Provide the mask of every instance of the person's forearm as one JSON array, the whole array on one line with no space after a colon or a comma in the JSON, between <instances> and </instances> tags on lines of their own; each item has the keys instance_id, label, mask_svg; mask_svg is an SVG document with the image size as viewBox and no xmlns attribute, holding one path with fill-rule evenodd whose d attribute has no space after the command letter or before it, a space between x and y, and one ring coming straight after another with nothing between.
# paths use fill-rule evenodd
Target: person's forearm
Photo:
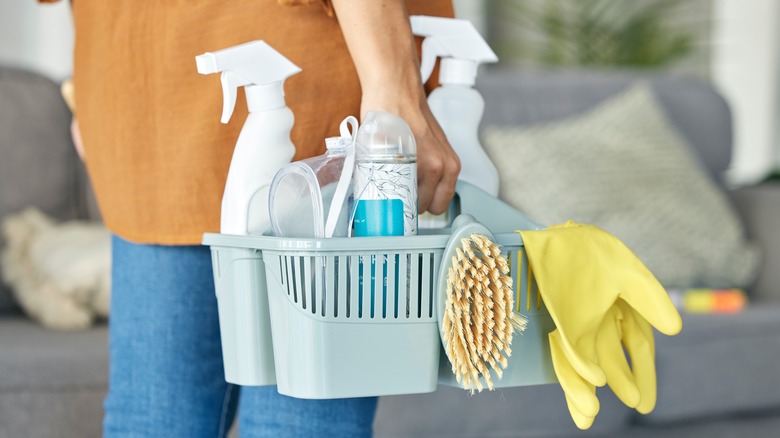
<instances>
[{"instance_id":1,"label":"person's forearm","mask_svg":"<svg viewBox=\"0 0 780 438\"><path fill-rule=\"evenodd\" d=\"M368 111L384 111L393 113L405 119L414 134L417 144L418 206L420 212L428 210L437 214L445 211L454 194L460 163L428 106L420 75L416 48L404 0L331 0L359 78L362 90L361 109L361 120Z\"/></svg>"},{"instance_id":2,"label":"person's forearm","mask_svg":"<svg viewBox=\"0 0 780 438\"><path fill-rule=\"evenodd\" d=\"M332 3L358 74L362 89L364 102L368 100L374 105L383 107L370 109L384 110L398 113L398 108L393 108L401 103L418 105L420 99L424 99L424 91L421 84L416 47L411 31L406 5L403 0L333 0Z\"/></svg>"}]
</instances>

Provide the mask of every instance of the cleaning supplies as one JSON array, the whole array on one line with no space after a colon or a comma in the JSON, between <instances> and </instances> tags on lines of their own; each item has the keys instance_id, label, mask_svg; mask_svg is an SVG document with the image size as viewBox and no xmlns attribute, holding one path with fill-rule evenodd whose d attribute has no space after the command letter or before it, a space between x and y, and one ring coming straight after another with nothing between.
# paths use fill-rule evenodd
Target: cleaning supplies
<instances>
[{"instance_id":1,"label":"cleaning supplies","mask_svg":"<svg viewBox=\"0 0 780 438\"><path fill-rule=\"evenodd\" d=\"M222 201L221 220L221 233L243 235L268 232L271 228L268 207L268 194L271 181L278 169L292 160L295 150L289 136L295 119L285 102L283 84L285 79L301 71L299 68L263 41L254 41L214 52L208 52L196 57L197 69L200 74L222 73L221 78L223 97L222 123L227 123L233 112L238 87L245 87L249 115L242 129L233 153Z\"/></svg>"},{"instance_id":2,"label":"cleaning supplies","mask_svg":"<svg viewBox=\"0 0 780 438\"><path fill-rule=\"evenodd\" d=\"M368 112L364 121L358 130L356 141L356 165L354 177L355 209L353 225L353 235L357 237L370 236L402 236L415 235L417 231L417 186L416 145L414 137L407 123L401 118L393 114L384 112Z\"/></svg>"},{"instance_id":3,"label":"cleaning supplies","mask_svg":"<svg viewBox=\"0 0 780 438\"><path fill-rule=\"evenodd\" d=\"M351 115L341 122L341 137L326 138L327 153L323 155L306 159L286 165L278 171L271 184L269 203L269 209L274 236L280 237L324 238L348 236L348 225L351 212L352 178L355 160L354 137L357 133L357 119ZM348 130L351 125L352 133Z\"/></svg>"},{"instance_id":4,"label":"cleaning supplies","mask_svg":"<svg viewBox=\"0 0 780 438\"><path fill-rule=\"evenodd\" d=\"M424 16L411 16L412 32L416 35L425 37L422 46L421 75L423 83L427 81L433 70L437 57L441 57L439 80L441 86L434 90L427 99L431 110L461 162L461 170L459 178L478 187L494 197L498 195L499 184L498 171L481 146L478 136L478 129L484 110L484 99L474 87L478 64L488 62L497 62L498 58L471 23L466 20Z\"/></svg>"},{"instance_id":5,"label":"cleaning supplies","mask_svg":"<svg viewBox=\"0 0 780 438\"><path fill-rule=\"evenodd\" d=\"M607 384L624 403L642 413L650 412L656 404L654 350L651 324L666 335L674 335L682 329L681 318L663 287L647 268L625 245L612 235L594 226L570 222L543 230L520 231L532 272L544 303L557 328L549 334L553 365L565 394L571 415L578 427L586 429L591 425L599 409L594 387ZM630 358L630 368L624 353L624 348Z\"/></svg>"},{"instance_id":6,"label":"cleaning supplies","mask_svg":"<svg viewBox=\"0 0 780 438\"><path fill-rule=\"evenodd\" d=\"M491 391L495 387L491 377L491 371L500 379L512 353L511 347L514 331L524 331L527 320L514 312L514 292L508 263L491 233L470 215L466 214L457 217L453 223L453 232L444 253L443 260L452 260L447 273L446 299L443 293L438 299L445 304L439 307L441 336L445 351L451 363L457 382L472 393L476 390L483 390L482 379Z\"/></svg>"}]
</instances>

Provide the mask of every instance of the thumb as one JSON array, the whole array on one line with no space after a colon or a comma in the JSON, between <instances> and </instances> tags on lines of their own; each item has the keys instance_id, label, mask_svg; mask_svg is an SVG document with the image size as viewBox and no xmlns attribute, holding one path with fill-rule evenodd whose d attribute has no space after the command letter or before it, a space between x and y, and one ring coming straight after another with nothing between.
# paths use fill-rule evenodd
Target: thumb
<instances>
[{"instance_id":1,"label":"thumb","mask_svg":"<svg viewBox=\"0 0 780 438\"><path fill-rule=\"evenodd\" d=\"M573 404L569 396L565 396L566 401L571 417L577 427L582 430L586 430L590 428L595 420L595 416L587 416L579 412Z\"/></svg>"},{"instance_id":2,"label":"thumb","mask_svg":"<svg viewBox=\"0 0 780 438\"><path fill-rule=\"evenodd\" d=\"M678 334L682 327L681 317L674 306L665 289L653 274L635 254L619 239L606 231L599 229L598 244L605 259L605 263L610 265L612 274L617 282L618 294L623 300L640 314L651 324L664 334L673 335Z\"/></svg>"}]
</instances>

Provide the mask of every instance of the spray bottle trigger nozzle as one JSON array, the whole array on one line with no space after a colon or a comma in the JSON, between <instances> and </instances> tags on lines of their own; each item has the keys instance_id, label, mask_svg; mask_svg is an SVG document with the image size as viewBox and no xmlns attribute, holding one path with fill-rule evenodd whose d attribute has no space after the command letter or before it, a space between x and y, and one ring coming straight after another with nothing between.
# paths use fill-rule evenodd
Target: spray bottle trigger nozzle
<instances>
[{"instance_id":1,"label":"spray bottle trigger nozzle","mask_svg":"<svg viewBox=\"0 0 780 438\"><path fill-rule=\"evenodd\" d=\"M448 52L442 44L434 38L428 37L423 40L422 45L422 52L421 67L420 67L422 83L426 83L433 71L437 57L448 55Z\"/></svg>"},{"instance_id":2,"label":"spray bottle trigger nozzle","mask_svg":"<svg viewBox=\"0 0 780 438\"><path fill-rule=\"evenodd\" d=\"M223 108L221 121L223 124L227 124L233 113L236 101L238 87L244 86L253 84L252 82L231 71L224 71L221 75L221 80L223 91Z\"/></svg>"}]
</instances>

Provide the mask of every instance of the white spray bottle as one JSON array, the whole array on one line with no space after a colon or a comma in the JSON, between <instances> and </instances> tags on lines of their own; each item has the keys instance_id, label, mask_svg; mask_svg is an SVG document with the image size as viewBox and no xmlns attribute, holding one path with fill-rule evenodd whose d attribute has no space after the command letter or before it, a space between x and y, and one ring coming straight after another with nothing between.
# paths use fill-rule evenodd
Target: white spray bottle
<instances>
[{"instance_id":1,"label":"white spray bottle","mask_svg":"<svg viewBox=\"0 0 780 438\"><path fill-rule=\"evenodd\" d=\"M497 62L498 58L472 24L467 20L425 16L411 16L412 32L416 35L425 37L422 46L421 75L425 83L432 73L437 57L441 57L439 80L441 86L433 91L428 98L428 104L451 145L460 158L461 168L459 179L470 183L480 188L494 197L498 196L499 182L497 169L483 149L478 139L478 129L484 110L484 100L477 90L473 88L479 64L487 62Z\"/></svg>"},{"instance_id":2,"label":"white spray bottle","mask_svg":"<svg viewBox=\"0 0 780 438\"><path fill-rule=\"evenodd\" d=\"M302 70L263 41L254 41L214 52L208 52L196 57L197 69L200 74L222 73L223 107L221 123L227 124L234 110L238 87L245 87L249 115L240 133L233 154L222 200L221 217L221 233L240 235L265 232L271 229L268 202L270 184L278 169L291 161L296 150L289 137L294 121L293 112L286 106L283 86L284 80Z\"/></svg>"}]
</instances>

